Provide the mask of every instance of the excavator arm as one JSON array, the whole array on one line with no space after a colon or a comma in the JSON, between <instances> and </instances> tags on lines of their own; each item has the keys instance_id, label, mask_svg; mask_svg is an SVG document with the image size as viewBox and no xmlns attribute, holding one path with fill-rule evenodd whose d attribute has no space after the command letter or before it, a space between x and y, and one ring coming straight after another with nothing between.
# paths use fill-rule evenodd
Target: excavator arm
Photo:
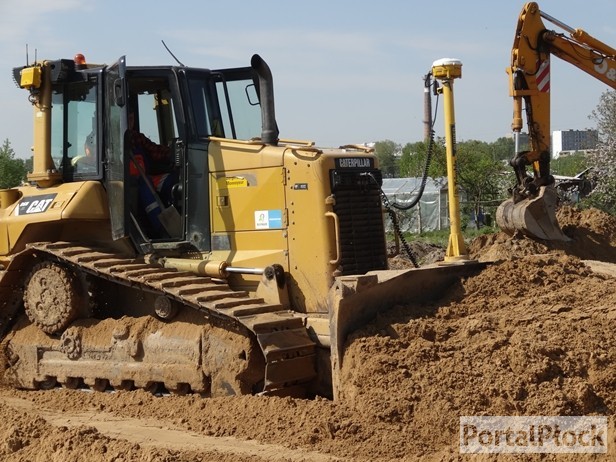
<instances>
[{"instance_id":1,"label":"excavator arm","mask_svg":"<svg viewBox=\"0 0 616 462\"><path fill-rule=\"evenodd\" d=\"M506 233L513 234L518 231L535 238L550 240L568 240L558 225L556 218L556 208L557 196L553 188L554 179L550 172L550 59L552 55L570 63L613 88L616 88L616 50L597 39L581 29L574 29L540 10L536 2L525 3L518 19L511 57L511 64L507 71L509 78L510 94L513 98L513 119L512 126L515 142L515 155L511 161L516 177L516 184L512 191L512 197L501 205L497 211L497 223ZM520 151L519 135L523 127L523 113L525 113L529 140L529 151ZM557 27L560 31L547 29L544 20ZM527 172L527 166L532 166L532 177Z\"/></svg>"}]
</instances>

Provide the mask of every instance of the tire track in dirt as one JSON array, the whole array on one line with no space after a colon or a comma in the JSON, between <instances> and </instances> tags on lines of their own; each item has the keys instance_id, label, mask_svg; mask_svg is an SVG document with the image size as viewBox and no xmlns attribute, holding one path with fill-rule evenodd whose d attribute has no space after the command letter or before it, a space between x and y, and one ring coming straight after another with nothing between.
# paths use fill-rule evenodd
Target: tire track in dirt
<instances>
[{"instance_id":1,"label":"tire track in dirt","mask_svg":"<svg viewBox=\"0 0 616 462\"><path fill-rule=\"evenodd\" d=\"M0 396L0 404L30 414L34 414L55 427L77 428L82 427L94 427L100 434L115 440L121 439L144 448L148 447L182 452L193 451L202 454L210 452L246 457L250 460L256 460L302 462L306 461L325 462L341 461L342 459L312 451L307 451L300 449L290 449L280 445L262 443L229 437L216 437L204 435L171 426L161 420L143 418L119 417L107 412L89 411L69 412L38 408L34 402L20 398Z\"/></svg>"}]
</instances>

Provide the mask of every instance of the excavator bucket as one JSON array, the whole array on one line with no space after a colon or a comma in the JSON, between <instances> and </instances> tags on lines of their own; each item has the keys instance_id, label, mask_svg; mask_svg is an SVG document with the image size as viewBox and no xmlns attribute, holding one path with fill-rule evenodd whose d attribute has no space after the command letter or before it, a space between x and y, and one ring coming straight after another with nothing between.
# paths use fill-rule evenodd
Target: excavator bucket
<instances>
[{"instance_id":1,"label":"excavator bucket","mask_svg":"<svg viewBox=\"0 0 616 462\"><path fill-rule=\"evenodd\" d=\"M558 197L555 189L551 186L545 186L540 188L539 194L535 198L527 199L514 203L513 199L508 199L499 206L496 213L496 221L501 230L510 235L519 232L530 237L544 240L555 241L567 241L572 240L564 234L557 221L556 214L556 206L558 201Z\"/></svg>"}]
</instances>

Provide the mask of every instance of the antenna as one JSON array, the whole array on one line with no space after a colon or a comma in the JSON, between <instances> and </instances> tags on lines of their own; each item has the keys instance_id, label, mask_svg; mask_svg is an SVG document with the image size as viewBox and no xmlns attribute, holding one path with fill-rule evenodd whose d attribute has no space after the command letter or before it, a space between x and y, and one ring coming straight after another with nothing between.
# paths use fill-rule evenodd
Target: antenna
<instances>
[{"instance_id":1,"label":"antenna","mask_svg":"<svg viewBox=\"0 0 616 462\"><path fill-rule=\"evenodd\" d=\"M167 46L164 41L164 40L161 39L161 41L164 47L180 66L185 67L185 65L181 62L178 59L171 51Z\"/></svg>"},{"instance_id":2,"label":"antenna","mask_svg":"<svg viewBox=\"0 0 616 462\"><path fill-rule=\"evenodd\" d=\"M29 66L29 62L28 49L28 45L26 42L26 66Z\"/></svg>"}]
</instances>

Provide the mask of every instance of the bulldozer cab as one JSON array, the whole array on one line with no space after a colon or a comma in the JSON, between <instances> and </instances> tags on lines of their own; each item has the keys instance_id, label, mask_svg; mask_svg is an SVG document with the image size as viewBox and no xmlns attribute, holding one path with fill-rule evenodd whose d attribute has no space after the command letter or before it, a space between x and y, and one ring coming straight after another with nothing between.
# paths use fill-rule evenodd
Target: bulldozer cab
<instances>
[{"instance_id":1,"label":"bulldozer cab","mask_svg":"<svg viewBox=\"0 0 616 462\"><path fill-rule=\"evenodd\" d=\"M144 251L148 251L160 242L182 242L184 235L184 206L183 193L186 176L184 166L187 133L177 121L185 119L177 114L181 109L181 97L173 70L169 68L147 68L131 70L126 68L125 59L121 58L118 62L108 67L105 84L107 97L104 114L106 125L104 140L107 163L106 183L109 194L113 239L128 237Z\"/></svg>"},{"instance_id":2,"label":"bulldozer cab","mask_svg":"<svg viewBox=\"0 0 616 462\"><path fill-rule=\"evenodd\" d=\"M53 82L52 99L52 159L64 182L96 180L103 182L107 191L113 240L129 238L140 252L180 247L203 251L211 250L208 172L209 136L249 140L261 135L261 113L256 74L251 67L212 71L205 69L167 66L153 67L128 67L123 56L115 64L74 70Z\"/></svg>"}]
</instances>

